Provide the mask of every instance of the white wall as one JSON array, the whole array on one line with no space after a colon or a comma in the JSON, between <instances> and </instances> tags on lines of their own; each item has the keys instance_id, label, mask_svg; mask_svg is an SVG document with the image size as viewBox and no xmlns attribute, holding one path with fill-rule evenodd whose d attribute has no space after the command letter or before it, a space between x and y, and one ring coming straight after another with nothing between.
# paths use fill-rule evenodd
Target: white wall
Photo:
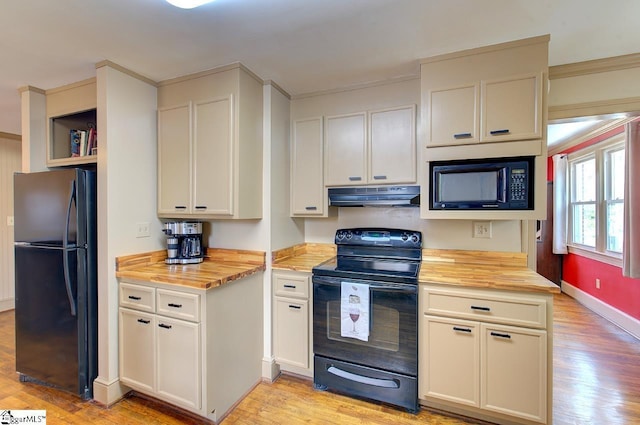
<instances>
[{"instance_id":1,"label":"white wall","mask_svg":"<svg viewBox=\"0 0 640 425\"><path fill-rule=\"evenodd\" d=\"M631 98L640 96L640 66L626 69L614 69L603 72L599 72L554 79L550 81L550 88L548 98L548 104L550 108L563 105L571 105L592 102L604 102L612 104L613 108L617 107L614 100ZM610 112L620 112L620 110L613 110Z\"/></svg>"},{"instance_id":2,"label":"white wall","mask_svg":"<svg viewBox=\"0 0 640 425\"><path fill-rule=\"evenodd\" d=\"M472 220L425 220L419 219L419 208L340 208L337 217L318 219L305 219L305 242L317 242L332 243L336 229L341 228L371 226L402 228L423 231L425 248L522 252L521 222L516 220L502 221L492 221L492 239L472 238ZM417 117L420 117L420 78L415 78L362 88L296 98L291 103L291 121L309 117L327 116L413 104L417 105ZM418 150L422 146L420 133L418 135Z\"/></svg>"},{"instance_id":3,"label":"white wall","mask_svg":"<svg viewBox=\"0 0 640 425\"><path fill-rule=\"evenodd\" d=\"M8 221L14 214L13 204L14 200L13 191L13 174L21 170L21 137L0 132L0 311L13 309L15 304L15 283L14 244L14 234L13 227Z\"/></svg>"},{"instance_id":4,"label":"white wall","mask_svg":"<svg viewBox=\"0 0 640 425\"><path fill-rule=\"evenodd\" d=\"M22 145L22 172L33 172L46 170L46 141L48 140L46 136L46 100L44 91L31 87L26 87L21 89L21 113L22 117L21 126L23 144Z\"/></svg>"},{"instance_id":5,"label":"white wall","mask_svg":"<svg viewBox=\"0 0 640 425\"><path fill-rule=\"evenodd\" d=\"M118 284L115 275L115 258L124 255L157 250L165 247L161 224L156 215L156 175L157 171L156 148L156 132L157 91L156 87L112 67L105 65L97 68L98 147L98 211L99 269L98 290L99 304L98 377L94 384L94 398L100 403L109 404L121 397L118 381ZM150 237L136 238L137 222L149 222Z\"/></svg>"}]
</instances>

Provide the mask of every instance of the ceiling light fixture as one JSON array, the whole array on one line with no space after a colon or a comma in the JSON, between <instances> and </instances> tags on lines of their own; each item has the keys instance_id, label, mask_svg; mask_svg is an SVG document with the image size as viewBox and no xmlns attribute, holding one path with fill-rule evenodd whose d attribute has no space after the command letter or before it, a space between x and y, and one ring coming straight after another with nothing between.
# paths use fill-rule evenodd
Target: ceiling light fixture
<instances>
[{"instance_id":1,"label":"ceiling light fixture","mask_svg":"<svg viewBox=\"0 0 640 425\"><path fill-rule=\"evenodd\" d=\"M213 1L215 0L165 0L169 3L174 6L185 9L191 9L205 4Z\"/></svg>"}]
</instances>

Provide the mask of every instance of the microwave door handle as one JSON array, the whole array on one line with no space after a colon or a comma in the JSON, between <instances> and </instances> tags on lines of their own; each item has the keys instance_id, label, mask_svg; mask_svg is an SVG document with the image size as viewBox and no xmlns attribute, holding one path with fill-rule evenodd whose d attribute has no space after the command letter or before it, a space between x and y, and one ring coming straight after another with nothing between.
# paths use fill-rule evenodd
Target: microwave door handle
<instances>
[{"instance_id":1,"label":"microwave door handle","mask_svg":"<svg viewBox=\"0 0 640 425\"><path fill-rule=\"evenodd\" d=\"M507 201L507 168L505 167L500 170L499 175L499 194L498 201L502 203L506 203Z\"/></svg>"}]
</instances>

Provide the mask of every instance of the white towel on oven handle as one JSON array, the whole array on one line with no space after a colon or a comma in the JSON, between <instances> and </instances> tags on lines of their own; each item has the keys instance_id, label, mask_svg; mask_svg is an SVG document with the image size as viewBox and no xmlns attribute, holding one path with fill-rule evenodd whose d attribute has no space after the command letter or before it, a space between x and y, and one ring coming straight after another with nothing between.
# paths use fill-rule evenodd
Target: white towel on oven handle
<instances>
[{"instance_id":1,"label":"white towel on oven handle","mask_svg":"<svg viewBox=\"0 0 640 425\"><path fill-rule=\"evenodd\" d=\"M358 339L367 342L369 337L370 307L369 299L370 297L370 289L368 284L345 282L341 282L341 336L345 337ZM351 316L353 314L356 320L354 321Z\"/></svg>"}]
</instances>

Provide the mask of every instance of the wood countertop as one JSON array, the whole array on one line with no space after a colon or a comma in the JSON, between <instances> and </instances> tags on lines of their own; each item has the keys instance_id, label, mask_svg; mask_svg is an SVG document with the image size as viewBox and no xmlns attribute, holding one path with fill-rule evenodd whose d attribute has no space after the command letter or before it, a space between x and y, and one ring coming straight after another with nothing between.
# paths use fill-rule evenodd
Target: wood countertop
<instances>
[{"instance_id":1,"label":"wood countertop","mask_svg":"<svg viewBox=\"0 0 640 425\"><path fill-rule=\"evenodd\" d=\"M166 250L120 257L116 257L116 277L120 278L182 286L205 290L217 287L265 270L265 252L221 249L208 249L204 260L201 264L178 265L170 265L163 263L166 256Z\"/></svg>"},{"instance_id":2,"label":"wood countertop","mask_svg":"<svg viewBox=\"0 0 640 425\"><path fill-rule=\"evenodd\" d=\"M288 270L311 273L313 267L336 256L336 248L335 244L303 243L292 247L273 252L272 257L272 269L277 270Z\"/></svg>"},{"instance_id":3,"label":"wood countertop","mask_svg":"<svg viewBox=\"0 0 640 425\"><path fill-rule=\"evenodd\" d=\"M527 255L522 253L478 251L423 249L422 256L423 260L419 277L419 284L434 284L451 285L475 288L484 288L533 292L560 293L560 288L552 282L527 267ZM272 256L272 269L277 270L290 270L304 272L311 272L313 267L335 256L335 244L315 244L307 243L274 252Z\"/></svg>"}]
</instances>

